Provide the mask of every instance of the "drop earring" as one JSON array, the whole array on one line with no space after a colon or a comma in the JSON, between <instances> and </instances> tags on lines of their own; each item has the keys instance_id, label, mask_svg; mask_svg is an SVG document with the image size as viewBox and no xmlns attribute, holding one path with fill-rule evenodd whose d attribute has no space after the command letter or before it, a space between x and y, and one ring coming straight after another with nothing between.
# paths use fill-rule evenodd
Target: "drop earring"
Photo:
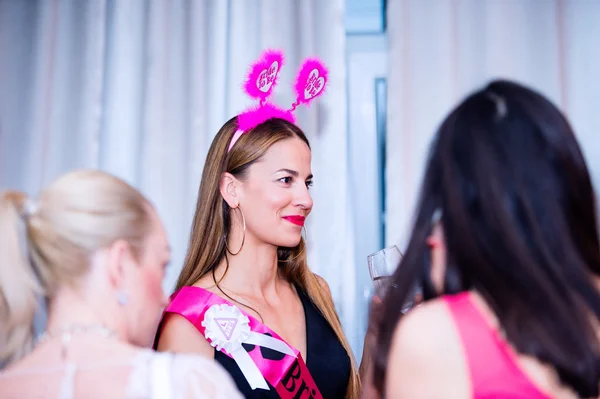
<instances>
[{"instance_id":1,"label":"drop earring","mask_svg":"<svg viewBox=\"0 0 600 399\"><path fill-rule=\"evenodd\" d=\"M116 294L117 301L120 306L125 306L128 302L128 297L126 292L122 290L118 290Z\"/></svg>"}]
</instances>

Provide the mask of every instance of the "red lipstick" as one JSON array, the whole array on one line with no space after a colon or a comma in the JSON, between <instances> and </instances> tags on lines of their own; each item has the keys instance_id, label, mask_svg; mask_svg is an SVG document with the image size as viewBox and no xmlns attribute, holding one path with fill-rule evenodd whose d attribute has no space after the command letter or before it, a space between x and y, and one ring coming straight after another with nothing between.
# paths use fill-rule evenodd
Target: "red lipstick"
<instances>
[{"instance_id":1,"label":"red lipstick","mask_svg":"<svg viewBox=\"0 0 600 399\"><path fill-rule=\"evenodd\" d=\"M282 218L294 224L301 226L303 226L305 221L305 217L300 215L293 215L289 216L285 216Z\"/></svg>"}]
</instances>

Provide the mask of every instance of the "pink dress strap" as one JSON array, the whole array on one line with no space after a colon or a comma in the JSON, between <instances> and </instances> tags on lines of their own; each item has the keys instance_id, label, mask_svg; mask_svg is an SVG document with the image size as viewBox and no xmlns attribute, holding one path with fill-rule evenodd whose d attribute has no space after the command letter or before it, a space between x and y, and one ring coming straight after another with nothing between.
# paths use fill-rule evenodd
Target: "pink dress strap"
<instances>
[{"instance_id":1,"label":"pink dress strap","mask_svg":"<svg viewBox=\"0 0 600 399\"><path fill-rule=\"evenodd\" d=\"M464 352L467 359L471 381L473 399L526 399L550 399L547 395L543 394L529 379L519 367L514 353L506 341L501 338L496 330L491 327L473 303L470 293L466 292L455 295L444 296L443 299L450 311L460 336Z\"/></svg>"}]
</instances>

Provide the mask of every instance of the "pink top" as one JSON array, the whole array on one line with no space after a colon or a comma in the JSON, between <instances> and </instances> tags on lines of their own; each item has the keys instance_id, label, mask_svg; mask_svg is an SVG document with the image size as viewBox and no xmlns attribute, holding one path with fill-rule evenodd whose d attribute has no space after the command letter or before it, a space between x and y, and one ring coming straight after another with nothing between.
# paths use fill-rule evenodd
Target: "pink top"
<instances>
[{"instance_id":1,"label":"pink top","mask_svg":"<svg viewBox=\"0 0 600 399\"><path fill-rule=\"evenodd\" d=\"M460 335L464 351L467 358L472 388L473 399L551 399L538 389L534 385L519 367L514 353L505 340L500 337L497 331L490 326L473 303L469 292L443 297L451 313Z\"/></svg>"}]
</instances>

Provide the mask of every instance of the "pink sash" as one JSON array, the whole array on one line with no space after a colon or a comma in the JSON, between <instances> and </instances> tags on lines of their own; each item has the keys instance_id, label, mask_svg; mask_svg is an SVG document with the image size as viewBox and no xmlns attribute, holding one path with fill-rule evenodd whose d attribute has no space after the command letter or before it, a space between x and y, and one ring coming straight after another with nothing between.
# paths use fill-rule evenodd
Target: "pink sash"
<instances>
[{"instance_id":1,"label":"pink sash","mask_svg":"<svg viewBox=\"0 0 600 399\"><path fill-rule=\"evenodd\" d=\"M186 286L172 295L170 304L165 311L181 315L194 325L213 347L235 360L252 388L270 389L266 381L274 387L281 398L298 398L323 399L299 351L289 345L272 330L228 301L208 291L198 287ZM261 348L277 351L279 360L267 359L262 356ZM257 345L249 353L242 347L242 343Z\"/></svg>"}]
</instances>

